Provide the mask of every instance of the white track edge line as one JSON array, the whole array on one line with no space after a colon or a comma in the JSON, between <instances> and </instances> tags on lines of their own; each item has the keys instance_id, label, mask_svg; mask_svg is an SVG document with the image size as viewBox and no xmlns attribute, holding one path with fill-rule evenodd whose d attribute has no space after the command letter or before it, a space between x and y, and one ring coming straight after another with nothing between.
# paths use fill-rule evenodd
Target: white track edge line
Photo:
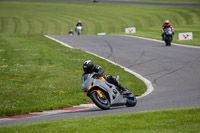
<instances>
[{"instance_id":1,"label":"white track edge line","mask_svg":"<svg viewBox=\"0 0 200 133\"><path fill-rule=\"evenodd\" d=\"M151 41L163 43L164 41L154 39L142 37L130 35L115 35L118 36L123 36L137 38L146 40L150 40ZM172 43L171 44L173 45L183 47L191 48L195 48L200 49L200 46L193 46L184 44Z\"/></svg>"},{"instance_id":2,"label":"white track edge line","mask_svg":"<svg viewBox=\"0 0 200 133\"><path fill-rule=\"evenodd\" d=\"M63 43L63 42L56 39L47 35L43 35L46 37L50 39L55 41L56 42L57 42L67 47L74 49L73 47L65 43Z\"/></svg>"},{"instance_id":3,"label":"white track edge line","mask_svg":"<svg viewBox=\"0 0 200 133\"><path fill-rule=\"evenodd\" d=\"M112 61L103 57L88 51L84 51L95 56L103 59L115 65L119 66L125 70L126 71L134 75L138 78L142 80L145 84L147 88L147 90L142 95L137 97L137 99L141 98L148 95L152 92L153 92L154 89L152 83L147 79L143 77L139 74L127 68ZM54 38L47 35L44 36L59 43L67 47L75 49L76 48L74 48L71 46L65 43Z\"/></svg>"}]
</instances>

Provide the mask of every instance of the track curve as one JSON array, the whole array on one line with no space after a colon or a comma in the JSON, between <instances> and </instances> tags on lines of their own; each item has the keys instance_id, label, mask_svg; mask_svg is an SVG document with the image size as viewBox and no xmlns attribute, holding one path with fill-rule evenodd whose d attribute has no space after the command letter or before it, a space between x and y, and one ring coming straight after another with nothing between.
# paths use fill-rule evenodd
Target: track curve
<instances>
[{"instance_id":1,"label":"track curve","mask_svg":"<svg viewBox=\"0 0 200 133\"><path fill-rule=\"evenodd\" d=\"M188 107L193 107L200 106L200 86L199 82L200 76L200 48L184 47L178 46L166 47L163 42L148 40L143 39L134 37L122 36L110 35L112 36L85 36L77 37L55 36L51 36L74 47L80 49L94 53L108 59L132 70L140 74L151 81L154 87L154 92L147 96L139 100L139 106L145 106L145 110L173 108ZM105 43L105 39L109 45L108 47ZM110 47L112 47L112 53L111 53ZM134 109L135 112L138 109Z\"/></svg>"},{"instance_id":2,"label":"track curve","mask_svg":"<svg viewBox=\"0 0 200 133\"><path fill-rule=\"evenodd\" d=\"M67 113L59 113L61 114L43 116L39 117L27 118L16 120L1 122L0 126L1 125L17 124L31 122L51 120L65 118L69 118L79 116L89 116L122 113L143 111L165 109L177 108L192 107L200 107L200 83L199 85L200 77L200 48L184 47L173 45L170 47L166 47L163 42L156 41L143 39L135 37L121 36L113 35L108 36L50 36L60 41L68 44L75 48L80 49L94 53L110 60L128 68L140 74L151 81L154 87L154 91L148 95L139 99L138 100L138 104L134 107L129 108L125 107L119 107L104 111L97 108L91 110ZM112 47L112 50L109 48Z\"/></svg>"}]
</instances>

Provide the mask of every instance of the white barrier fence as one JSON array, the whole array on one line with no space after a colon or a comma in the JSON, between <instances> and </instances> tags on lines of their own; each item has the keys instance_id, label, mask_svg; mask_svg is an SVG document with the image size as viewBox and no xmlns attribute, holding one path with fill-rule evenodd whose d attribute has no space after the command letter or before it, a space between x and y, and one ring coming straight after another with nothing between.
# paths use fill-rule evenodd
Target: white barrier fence
<instances>
[{"instance_id":1,"label":"white barrier fence","mask_svg":"<svg viewBox=\"0 0 200 133\"><path fill-rule=\"evenodd\" d=\"M96 35L106 35L106 33L99 33Z\"/></svg>"},{"instance_id":2,"label":"white barrier fence","mask_svg":"<svg viewBox=\"0 0 200 133\"><path fill-rule=\"evenodd\" d=\"M193 39L193 35L192 32L187 32L189 33L179 33L179 40L192 40Z\"/></svg>"},{"instance_id":3,"label":"white barrier fence","mask_svg":"<svg viewBox=\"0 0 200 133\"><path fill-rule=\"evenodd\" d=\"M125 28L125 33L129 34L132 33L136 33L136 28L134 27L128 27L130 28Z\"/></svg>"}]
</instances>

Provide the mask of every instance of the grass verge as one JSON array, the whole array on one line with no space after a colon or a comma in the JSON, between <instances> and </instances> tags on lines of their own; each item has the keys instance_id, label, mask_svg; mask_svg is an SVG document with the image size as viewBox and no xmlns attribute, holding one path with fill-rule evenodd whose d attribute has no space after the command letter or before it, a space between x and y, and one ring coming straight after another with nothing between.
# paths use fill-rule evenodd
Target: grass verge
<instances>
[{"instance_id":1,"label":"grass verge","mask_svg":"<svg viewBox=\"0 0 200 133\"><path fill-rule=\"evenodd\" d=\"M185 109L181 109L165 110L157 111L141 112L124 114L110 115L99 116L87 117L78 117L74 118L57 120L42 122L33 123L18 125L0 127L0 133L19 133L17 132L24 133L53 133L57 132L62 133L93 133L95 130L95 133L102 133L102 131L105 133L136 133L183 133L198 133L200 129L199 122L200 124L200 108L189 108Z\"/></svg>"},{"instance_id":2,"label":"grass verge","mask_svg":"<svg viewBox=\"0 0 200 133\"><path fill-rule=\"evenodd\" d=\"M121 68L96 57L79 50L67 48L55 42L48 39L41 35L0 35L0 102L0 116L12 115L45 110L65 107L79 104L84 103L90 101L90 99L84 95L81 91L82 86L81 85L82 65L84 61L88 59L92 59L95 64L100 64L105 70L105 74L120 75L121 82L126 86L132 90L136 95L141 95L146 89L144 83L132 75L122 69Z\"/></svg>"}]
</instances>

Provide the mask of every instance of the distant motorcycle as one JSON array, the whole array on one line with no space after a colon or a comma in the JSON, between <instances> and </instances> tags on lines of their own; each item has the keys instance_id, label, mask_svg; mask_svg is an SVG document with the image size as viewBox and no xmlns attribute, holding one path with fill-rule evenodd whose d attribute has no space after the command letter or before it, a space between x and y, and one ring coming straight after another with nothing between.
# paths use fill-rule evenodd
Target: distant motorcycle
<instances>
[{"instance_id":1,"label":"distant motorcycle","mask_svg":"<svg viewBox=\"0 0 200 133\"><path fill-rule=\"evenodd\" d=\"M73 31L71 31L67 34L70 36L73 36L74 35Z\"/></svg>"},{"instance_id":2,"label":"distant motorcycle","mask_svg":"<svg viewBox=\"0 0 200 133\"><path fill-rule=\"evenodd\" d=\"M76 31L77 35L81 35L82 29L83 29L82 26L76 26Z\"/></svg>"},{"instance_id":3,"label":"distant motorcycle","mask_svg":"<svg viewBox=\"0 0 200 133\"><path fill-rule=\"evenodd\" d=\"M171 46L171 43L173 39L173 33L172 28L166 28L164 31L164 39L166 46Z\"/></svg>"},{"instance_id":4,"label":"distant motorcycle","mask_svg":"<svg viewBox=\"0 0 200 133\"><path fill-rule=\"evenodd\" d=\"M98 75L99 74L87 74L84 81L83 82L83 88L85 89L84 92L86 92L87 96L90 97L95 104L95 105L104 110L106 110L110 109L111 106L121 106L125 105L128 107L133 107L137 104L137 100L133 93L132 93L128 95L124 95L119 92L118 89L116 89L115 85L108 83L103 77ZM116 79L119 80L119 79L118 75Z\"/></svg>"}]
</instances>

